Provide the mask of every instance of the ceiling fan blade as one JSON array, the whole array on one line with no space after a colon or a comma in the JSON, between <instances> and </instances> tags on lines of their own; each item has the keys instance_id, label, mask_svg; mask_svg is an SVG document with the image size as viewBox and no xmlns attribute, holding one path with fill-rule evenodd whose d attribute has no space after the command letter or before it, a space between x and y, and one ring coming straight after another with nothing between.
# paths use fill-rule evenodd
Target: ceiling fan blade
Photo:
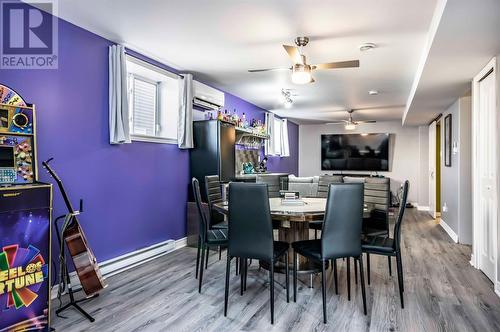
<instances>
[{"instance_id":1,"label":"ceiling fan blade","mask_svg":"<svg viewBox=\"0 0 500 332\"><path fill-rule=\"evenodd\" d=\"M338 121L334 121L325 123L328 125L333 124L345 124L349 122L345 120L340 120Z\"/></svg>"},{"instance_id":2,"label":"ceiling fan blade","mask_svg":"<svg viewBox=\"0 0 500 332\"><path fill-rule=\"evenodd\" d=\"M335 62L327 63L312 65L312 69L329 69L346 68L350 68L359 67L359 60L350 60L352 61L347 61Z\"/></svg>"},{"instance_id":3,"label":"ceiling fan blade","mask_svg":"<svg viewBox=\"0 0 500 332\"><path fill-rule=\"evenodd\" d=\"M247 71L250 72L261 72L272 71L276 71L291 70L291 68L269 68L267 69L252 69Z\"/></svg>"},{"instance_id":4,"label":"ceiling fan blade","mask_svg":"<svg viewBox=\"0 0 500 332\"><path fill-rule=\"evenodd\" d=\"M298 47L295 46L283 45L284 48L287 53L292 60L294 64L303 64L302 58L300 53Z\"/></svg>"},{"instance_id":5,"label":"ceiling fan blade","mask_svg":"<svg viewBox=\"0 0 500 332\"><path fill-rule=\"evenodd\" d=\"M376 120L367 120L363 121L355 121L356 124L373 123L376 123Z\"/></svg>"}]
</instances>

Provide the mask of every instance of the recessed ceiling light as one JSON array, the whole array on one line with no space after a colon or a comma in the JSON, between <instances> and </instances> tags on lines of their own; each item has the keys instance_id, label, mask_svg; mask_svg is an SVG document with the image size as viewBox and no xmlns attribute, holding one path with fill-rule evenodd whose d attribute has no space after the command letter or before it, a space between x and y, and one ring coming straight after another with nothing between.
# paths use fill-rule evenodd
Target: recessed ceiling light
<instances>
[{"instance_id":1,"label":"recessed ceiling light","mask_svg":"<svg viewBox=\"0 0 500 332\"><path fill-rule=\"evenodd\" d=\"M379 93L379 91L377 90L369 90L368 93L370 95L378 95Z\"/></svg>"},{"instance_id":2,"label":"recessed ceiling light","mask_svg":"<svg viewBox=\"0 0 500 332\"><path fill-rule=\"evenodd\" d=\"M368 51L377 47L377 45L373 43L364 43L359 46L359 50L363 52L366 51Z\"/></svg>"}]
</instances>

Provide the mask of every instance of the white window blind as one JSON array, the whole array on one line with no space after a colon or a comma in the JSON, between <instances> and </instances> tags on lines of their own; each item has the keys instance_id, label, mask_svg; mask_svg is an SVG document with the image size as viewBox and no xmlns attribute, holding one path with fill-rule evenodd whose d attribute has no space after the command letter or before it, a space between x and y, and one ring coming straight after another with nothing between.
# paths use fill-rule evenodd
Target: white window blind
<instances>
[{"instance_id":1,"label":"white window blind","mask_svg":"<svg viewBox=\"0 0 500 332\"><path fill-rule=\"evenodd\" d=\"M158 103L158 84L145 80L133 75L132 98L133 109L132 116L132 133L138 135L155 136L157 129Z\"/></svg>"},{"instance_id":2,"label":"white window blind","mask_svg":"<svg viewBox=\"0 0 500 332\"><path fill-rule=\"evenodd\" d=\"M178 109L179 107L179 81L177 75L169 72L138 59L127 56L128 83L129 89L129 110L131 134L132 141L142 141L160 143L166 143L177 144Z\"/></svg>"}]
</instances>

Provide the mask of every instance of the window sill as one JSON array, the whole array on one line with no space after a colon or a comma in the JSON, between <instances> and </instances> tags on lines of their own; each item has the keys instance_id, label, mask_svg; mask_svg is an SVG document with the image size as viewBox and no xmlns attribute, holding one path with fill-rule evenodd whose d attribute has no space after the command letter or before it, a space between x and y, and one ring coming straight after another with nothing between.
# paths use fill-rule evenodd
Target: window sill
<instances>
[{"instance_id":1,"label":"window sill","mask_svg":"<svg viewBox=\"0 0 500 332\"><path fill-rule=\"evenodd\" d=\"M167 138L156 137L148 136L135 135L131 135L131 140L134 141L163 144L173 144L177 145L178 143L177 139Z\"/></svg>"}]
</instances>

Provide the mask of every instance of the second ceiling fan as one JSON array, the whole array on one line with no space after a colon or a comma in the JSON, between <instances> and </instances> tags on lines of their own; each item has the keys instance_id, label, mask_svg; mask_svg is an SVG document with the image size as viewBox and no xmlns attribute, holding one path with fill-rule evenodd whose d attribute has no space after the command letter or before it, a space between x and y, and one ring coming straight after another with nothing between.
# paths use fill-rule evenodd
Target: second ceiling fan
<instances>
[{"instance_id":1,"label":"second ceiling fan","mask_svg":"<svg viewBox=\"0 0 500 332\"><path fill-rule=\"evenodd\" d=\"M292 67L286 68L279 68L257 69L247 70L250 72L259 72L281 70L292 70L292 82L296 84L303 84L312 83L315 81L312 75L312 70L327 69L350 68L359 67L359 60L344 61L310 65L306 61L306 57L302 52L302 48L307 45L309 41L309 37L296 37L295 42L296 46L284 45L283 46L293 63Z\"/></svg>"}]
</instances>

